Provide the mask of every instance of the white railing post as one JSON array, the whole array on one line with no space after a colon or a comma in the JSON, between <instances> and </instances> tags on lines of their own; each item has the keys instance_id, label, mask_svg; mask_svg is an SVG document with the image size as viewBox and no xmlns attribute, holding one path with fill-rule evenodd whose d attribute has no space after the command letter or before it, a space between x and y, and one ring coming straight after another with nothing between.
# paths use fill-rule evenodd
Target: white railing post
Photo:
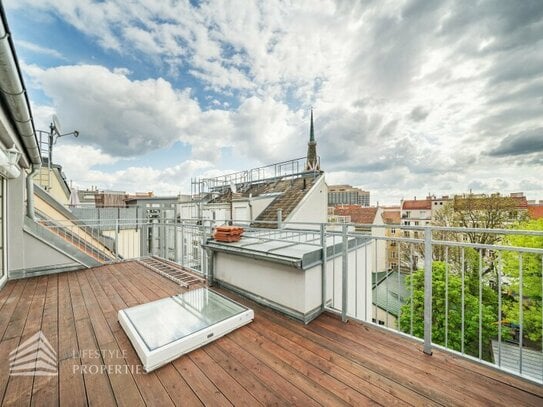
<instances>
[{"instance_id":1,"label":"white railing post","mask_svg":"<svg viewBox=\"0 0 543 407\"><path fill-rule=\"evenodd\" d=\"M118 217L115 221L115 242L114 240L115 256L116 260L119 260L119 255L118 251L119 245L118 243L119 239L119 220Z\"/></svg>"},{"instance_id":2,"label":"white railing post","mask_svg":"<svg viewBox=\"0 0 543 407\"><path fill-rule=\"evenodd\" d=\"M324 310L326 302L326 277L327 255L326 232L326 224L320 224L320 238L322 250L322 254L321 255L322 259L321 274L322 272L321 279L321 303L322 301L321 309Z\"/></svg>"},{"instance_id":3,"label":"white railing post","mask_svg":"<svg viewBox=\"0 0 543 407\"><path fill-rule=\"evenodd\" d=\"M342 228L342 321L346 323L347 319L348 295L348 238L347 231L348 225L343 223Z\"/></svg>"},{"instance_id":4,"label":"white railing post","mask_svg":"<svg viewBox=\"0 0 543 407\"><path fill-rule=\"evenodd\" d=\"M424 257L425 255L424 264L424 353L430 355L432 354L432 229L426 225L424 235Z\"/></svg>"}]
</instances>

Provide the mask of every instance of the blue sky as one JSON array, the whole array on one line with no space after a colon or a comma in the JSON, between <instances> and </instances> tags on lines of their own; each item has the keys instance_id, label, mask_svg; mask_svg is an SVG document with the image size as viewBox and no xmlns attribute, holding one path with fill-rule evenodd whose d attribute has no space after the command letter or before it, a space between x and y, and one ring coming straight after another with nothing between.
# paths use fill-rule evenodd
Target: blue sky
<instances>
[{"instance_id":1,"label":"blue sky","mask_svg":"<svg viewBox=\"0 0 543 407\"><path fill-rule=\"evenodd\" d=\"M482 0L475 8L453 1L209 1L201 2L175 1L9 0L4 3L32 105L36 127L46 129L53 113L58 115L65 131L79 129L80 138L62 138L55 147L55 158L75 185L170 194L190 191L190 177L215 175L305 155L308 136L310 106L315 106L315 125L319 155L329 183L349 183L372 191L372 202L396 203L403 197L467 192L524 192L532 199L543 199L543 185L539 175L543 162L543 2L528 1L513 5Z\"/></svg>"}]
</instances>

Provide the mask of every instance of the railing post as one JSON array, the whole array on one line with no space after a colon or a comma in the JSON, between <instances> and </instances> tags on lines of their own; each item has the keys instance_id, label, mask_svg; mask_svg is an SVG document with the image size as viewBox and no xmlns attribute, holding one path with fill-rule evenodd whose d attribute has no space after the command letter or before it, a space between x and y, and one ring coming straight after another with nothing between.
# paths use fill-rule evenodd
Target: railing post
<instances>
[{"instance_id":1,"label":"railing post","mask_svg":"<svg viewBox=\"0 0 543 407\"><path fill-rule=\"evenodd\" d=\"M184 261L184 256L185 256L184 252L184 248L185 244L184 245L185 240L184 231L184 220L181 220L180 232L181 238L181 258L180 263L183 267Z\"/></svg>"},{"instance_id":2,"label":"railing post","mask_svg":"<svg viewBox=\"0 0 543 407\"><path fill-rule=\"evenodd\" d=\"M119 258L118 248L119 232L119 220L118 217L115 221L115 241L114 239L115 257L117 261Z\"/></svg>"},{"instance_id":3,"label":"railing post","mask_svg":"<svg viewBox=\"0 0 543 407\"><path fill-rule=\"evenodd\" d=\"M348 291L348 238L347 231L348 225L343 223L342 228L342 284L342 321L345 322L347 321Z\"/></svg>"},{"instance_id":4,"label":"railing post","mask_svg":"<svg viewBox=\"0 0 543 407\"><path fill-rule=\"evenodd\" d=\"M326 224L322 223L320 226L320 238L322 250L322 263L321 274L322 272L321 279L321 310L324 311L326 302L326 277L327 255L326 232Z\"/></svg>"},{"instance_id":5,"label":"railing post","mask_svg":"<svg viewBox=\"0 0 543 407\"><path fill-rule=\"evenodd\" d=\"M282 219L282 209L280 208L278 209L277 210L277 227L278 229L282 229L283 228Z\"/></svg>"},{"instance_id":6,"label":"railing post","mask_svg":"<svg viewBox=\"0 0 543 407\"><path fill-rule=\"evenodd\" d=\"M432 232L431 228L427 226L424 233L424 295L424 353L430 355L432 354Z\"/></svg>"},{"instance_id":7,"label":"railing post","mask_svg":"<svg viewBox=\"0 0 543 407\"><path fill-rule=\"evenodd\" d=\"M179 262L178 251L178 239L177 226L178 210L177 205L176 203L174 210L173 235L174 233L174 260L177 264Z\"/></svg>"}]
</instances>

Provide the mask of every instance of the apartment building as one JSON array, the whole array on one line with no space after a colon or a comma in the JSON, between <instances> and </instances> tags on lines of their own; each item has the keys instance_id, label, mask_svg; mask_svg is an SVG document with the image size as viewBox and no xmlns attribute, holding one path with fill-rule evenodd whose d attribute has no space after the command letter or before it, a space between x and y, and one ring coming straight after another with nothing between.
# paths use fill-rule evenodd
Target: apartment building
<instances>
[{"instance_id":1,"label":"apartment building","mask_svg":"<svg viewBox=\"0 0 543 407\"><path fill-rule=\"evenodd\" d=\"M345 205L351 205L370 206L370 192L354 187L350 185L330 185L328 192L328 206Z\"/></svg>"}]
</instances>

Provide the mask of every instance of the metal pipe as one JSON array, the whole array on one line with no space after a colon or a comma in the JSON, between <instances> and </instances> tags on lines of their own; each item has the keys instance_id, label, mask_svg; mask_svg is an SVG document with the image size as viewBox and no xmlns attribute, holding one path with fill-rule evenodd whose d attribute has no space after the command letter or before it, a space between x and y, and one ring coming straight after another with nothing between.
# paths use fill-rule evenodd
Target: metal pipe
<instances>
[{"instance_id":1,"label":"metal pipe","mask_svg":"<svg viewBox=\"0 0 543 407\"><path fill-rule=\"evenodd\" d=\"M2 60L2 64L0 64L0 91L3 95L3 98L8 106L16 128L22 139L25 148L32 164L41 164L41 157L34 129L33 121L25 86L20 72L14 47L12 42L3 7L0 2L1 19L0 17L0 60Z\"/></svg>"},{"instance_id":2,"label":"metal pipe","mask_svg":"<svg viewBox=\"0 0 543 407\"><path fill-rule=\"evenodd\" d=\"M424 353L430 355L432 354L432 231L430 227L425 228L424 243L424 253L425 257L424 264Z\"/></svg>"},{"instance_id":3,"label":"metal pipe","mask_svg":"<svg viewBox=\"0 0 543 407\"><path fill-rule=\"evenodd\" d=\"M41 167L41 163L36 164L32 164L32 170L26 179L27 201L27 216L35 222L34 198L34 186L33 177L39 172Z\"/></svg>"},{"instance_id":4,"label":"metal pipe","mask_svg":"<svg viewBox=\"0 0 543 407\"><path fill-rule=\"evenodd\" d=\"M347 321L348 293L348 243L347 226L345 223L342 228L343 241L342 254L342 321L345 322Z\"/></svg>"}]
</instances>

